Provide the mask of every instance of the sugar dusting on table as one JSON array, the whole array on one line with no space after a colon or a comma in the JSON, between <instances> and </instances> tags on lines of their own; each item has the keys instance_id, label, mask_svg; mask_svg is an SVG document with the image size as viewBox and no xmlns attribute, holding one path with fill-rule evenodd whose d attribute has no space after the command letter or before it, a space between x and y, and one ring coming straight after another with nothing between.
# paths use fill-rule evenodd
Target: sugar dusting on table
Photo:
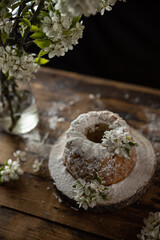
<instances>
[{"instance_id":1,"label":"sugar dusting on table","mask_svg":"<svg viewBox=\"0 0 160 240\"><path fill-rule=\"evenodd\" d=\"M52 145L45 143L49 135L49 133L47 133L42 137L39 132L38 130L33 130L33 131L29 133L22 136L25 140L26 144L26 151L31 152L38 155L38 157L46 159L48 159L51 149Z\"/></svg>"}]
</instances>

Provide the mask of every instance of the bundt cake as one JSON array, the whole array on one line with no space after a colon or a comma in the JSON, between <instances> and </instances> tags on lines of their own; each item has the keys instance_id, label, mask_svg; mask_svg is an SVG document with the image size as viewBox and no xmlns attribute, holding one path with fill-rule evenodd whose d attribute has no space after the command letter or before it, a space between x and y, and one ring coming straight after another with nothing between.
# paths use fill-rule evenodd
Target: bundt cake
<instances>
[{"instance_id":1,"label":"bundt cake","mask_svg":"<svg viewBox=\"0 0 160 240\"><path fill-rule=\"evenodd\" d=\"M115 208L121 208L126 205L130 204L138 199L145 191L149 185L155 170L156 160L152 146L148 140L131 127L118 115L108 111L102 111L98 112L91 112L82 114L72 122L68 131L63 134L52 147L49 160L49 167L50 173L61 196L70 203L85 209L96 207L96 210L112 210Z\"/></svg>"},{"instance_id":2,"label":"bundt cake","mask_svg":"<svg viewBox=\"0 0 160 240\"><path fill-rule=\"evenodd\" d=\"M103 185L108 186L106 185L114 184L122 180L128 176L134 166L136 157L135 149L131 148L129 156L123 146L121 146L121 153L117 148L115 153L115 146L118 141L126 141L130 142L133 137L131 133L130 128L124 120L117 114L107 111L102 111L98 112L90 112L85 114L81 114L77 119L72 122L70 127L67 133L67 139L63 157L64 163L69 171L75 179L80 178L89 181L93 179L96 172L102 180ZM103 138L104 133L113 135L115 143L110 143L110 149L108 149L108 146L103 145L107 139Z\"/></svg>"}]
</instances>

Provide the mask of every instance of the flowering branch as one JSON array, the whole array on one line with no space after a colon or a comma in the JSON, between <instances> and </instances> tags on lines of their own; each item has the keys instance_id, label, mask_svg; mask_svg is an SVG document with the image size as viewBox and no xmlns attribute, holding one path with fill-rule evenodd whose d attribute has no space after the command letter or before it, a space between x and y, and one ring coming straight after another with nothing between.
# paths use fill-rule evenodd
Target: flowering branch
<instances>
[{"instance_id":1,"label":"flowering branch","mask_svg":"<svg viewBox=\"0 0 160 240\"><path fill-rule=\"evenodd\" d=\"M132 147L137 146L138 146L138 144L133 142L131 138L130 133L125 127L120 126L120 127L107 131L105 131L102 140L102 145L107 148L108 151L117 155L120 157L130 158L130 151Z\"/></svg>"},{"instance_id":2,"label":"flowering branch","mask_svg":"<svg viewBox=\"0 0 160 240\"><path fill-rule=\"evenodd\" d=\"M42 9L44 5L45 0L40 0L40 2L37 9L34 13L32 18L30 22L31 22L32 25L36 20L36 19L40 13L40 12ZM25 43L26 39L28 36L30 32L30 27L28 27L25 32L23 38L21 39L20 46L24 47L23 46L27 43Z\"/></svg>"},{"instance_id":3,"label":"flowering branch","mask_svg":"<svg viewBox=\"0 0 160 240\"><path fill-rule=\"evenodd\" d=\"M26 153L19 150L17 150L17 151L13 153L13 155L15 159L15 161L14 162L11 158L0 167L0 184L5 182L9 182L11 180L19 180L19 176L23 174L23 171L20 166L21 164L21 162L25 162L26 160Z\"/></svg>"},{"instance_id":4,"label":"flowering branch","mask_svg":"<svg viewBox=\"0 0 160 240\"><path fill-rule=\"evenodd\" d=\"M5 77L3 73L1 71L0 73L1 89L1 97L4 108L5 106L4 96L6 97L8 104L11 116L12 122L11 130L14 126L16 121L16 117L15 119L12 105L11 97L9 91L9 86L8 88L9 83L5 81Z\"/></svg>"},{"instance_id":5,"label":"flowering branch","mask_svg":"<svg viewBox=\"0 0 160 240\"><path fill-rule=\"evenodd\" d=\"M150 212L149 217L146 219L144 219L144 223L145 225L141 230L141 234L139 234L137 235L138 239L143 240L159 240L160 238L160 212L154 212L156 213Z\"/></svg>"},{"instance_id":6,"label":"flowering branch","mask_svg":"<svg viewBox=\"0 0 160 240\"><path fill-rule=\"evenodd\" d=\"M5 165L0 167L0 183L9 182L11 180L19 180L19 176L23 174L23 172L18 161L12 161L12 159L10 159L4 164Z\"/></svg>"},{"instance_id":7,"label":"flowering branch","mask_svg":"<svg viewBox=\"0 0 160 240\"><path fill-rule=\"evenodd\" d=\"M97 174L95 174L95 177L92 181L88 182L84 181L86 180L80 179L80 178L76 180L74 185L72 186L74 194L74 199L78 204L80 209L81 207L84 208L86 211L88 208L89 207L93 208L97 205L98 201L106 200L108 196L108 188L102 184L102 181Z\"/></svg>"},{"instance_id":8,"label":"flowering branch","mask_svg":"<svg viewBox=\"0 0 160 240\"><path fill-rule=\"evenodd\" d=\"M102 15L105 10L111 10L112 6L115 4L116 0L39 0L1 0L0 5L0 69L1 73L0 75L1 89L1 99L4 107L7 101L8 107L8 112L10 112L12 123L9 129L13 129L16 124L18 118L16 118L17 114L13 108L15 96L18 100L18 86L17 82L22 81L29 81L40 65L46 64L49 61L42 56L47 55L49 59L58 56L64 56L68 50L72 50L74 45L78 44L78 40L82 38L84 27L80 17L83 15L88 16L93 15L100 11ZM28 48L32 43L39 47L39 52L37 55L32 53L30 54L27 52Z\"/></svg>"},{"instance_id":9,"label":"flowering branch","mask_svg":"<svg viewBox=\"0 0 160 240\"><path fill-rule=\"evenodd\" d=\"M23 1L22 2L19 7L17 15L15 19L15 21L13 25L12 30L8 39L6 42L5 46L7 46L10 42L10 41L13 37L15 42L19 39L17 37L17 33L19 35L18 31L18 27L19 21L21 17L20 16L23 9L26 5L26 1L25 0Z\"/></svg>"}]
</instances>

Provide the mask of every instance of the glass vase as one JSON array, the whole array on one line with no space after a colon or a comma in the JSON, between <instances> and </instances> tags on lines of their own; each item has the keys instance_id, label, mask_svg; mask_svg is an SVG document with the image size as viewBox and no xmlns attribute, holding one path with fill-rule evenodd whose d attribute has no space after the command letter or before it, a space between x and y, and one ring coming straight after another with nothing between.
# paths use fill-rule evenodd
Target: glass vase
<instances>
[{"instance_id":1,"label":"glass vase","mask_svg":"<svg viewBox=\"0 0 160 240\"><path fill-rule=\"evenodd\" d=\"M10 104L5 97L3 100L3 103L0 103L0 127L7 132L11 134L17 135L24 134L30 131L36 127L38 123L39 119L39 116L37 107L34 96L33 96L29 83L19 83L16 89L16 91L12 91L14 90L10 88L9 95L11 102Z\"/></svg>"}]
</instances>

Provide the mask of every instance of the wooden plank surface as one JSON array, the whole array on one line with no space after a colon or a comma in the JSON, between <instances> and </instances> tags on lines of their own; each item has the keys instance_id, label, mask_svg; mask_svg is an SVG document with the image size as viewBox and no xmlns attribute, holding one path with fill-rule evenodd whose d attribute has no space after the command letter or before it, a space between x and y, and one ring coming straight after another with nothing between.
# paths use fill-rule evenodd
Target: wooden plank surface
<instances>
[{"instance_id":1,"label":"wooden plank surface","mask_svg":"<svg viewBox=\"0 0 160 240\"><path fill-rule=\"evenodd\" d=\"M7 135L0 130L0 164L4 163L7 159L12 157L13 152L18 149L27 151L27 162L23 163L22 167L25 172L20 181L2 185L0 187L0 205L4 206L0 210L0 219L4 226L0 230L0 239L12 239L6 236L11 231L13 231L15 239L21 239L15 229L15 225L19 226L20 237L31 227L28 233L28 239L42 239L46 232L47 239L109 239L118 240L122 239L129 240L134 240L142 227L143 218L147 216L150 211L156 211L160 210L160 191L159 187L160 181L160 169L159 165L160 157L160 91L143 87L109 81L56 70L52 70L44 68L40 70L32 84L32 88L37 101L40 114L40 122L37 128L29 134L20 137ZM105 109L119 113L131 126L135 128L152 142L158 162L157 168L153 184L145 195L136 203L121 210L118 210L111 213L98 213L86 212L82 210L76 211L63 202L59 202L55 188L49 174L47 165L50 149L58 138L69 126L71 121L76 118L79 114L93 110L103 110ZM32 167L33 161L38 158L44 160L42 172L34 173ZM43 224L43 235L38 231ZM57 118L62 118L65 120L58 123ZM30 227L30 222L34 223ZM9 227L6 226L9 221Z\"/></svg>"},{"instance_id":2,"label":"wooden plank surface","mask_svg":"<svg viewBox=\"0 0 160 240\"><path fill-rule=\"evenodd\" d=\"M1 220L0 239L3 240L33 240L31 239L42 240L46 239L49 240L60 240L64 239L66 240L70 239L73 240L77 240L81 239L82 240L86 239L91 240L103 240L104 238L90 234L77 230L58 224L52 222L19 212L14 210L8 209L4 207L0 209Z\"/></svg>"}]
</instances>

